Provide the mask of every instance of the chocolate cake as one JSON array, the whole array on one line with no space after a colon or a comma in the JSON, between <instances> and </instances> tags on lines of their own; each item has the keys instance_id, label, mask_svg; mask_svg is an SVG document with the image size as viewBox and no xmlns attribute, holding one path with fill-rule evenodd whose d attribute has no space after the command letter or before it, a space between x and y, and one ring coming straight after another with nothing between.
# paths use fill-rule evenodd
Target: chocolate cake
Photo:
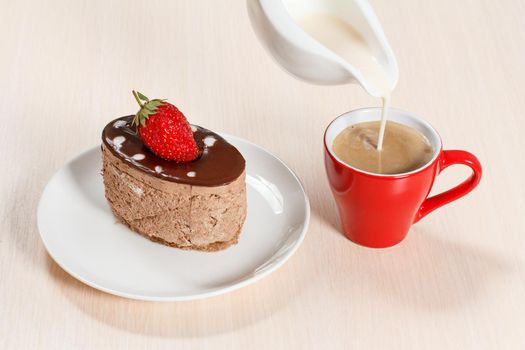
<instances>
[{"instance_id":1,"label":"chocolate cake","mask_svg":"<svg viewBox=\"0 0 525 350\"><path fill-rule=\"evenodd\" d=\"M106 197L116 218L131 229L154 241L178 248L211 251L220 250L237 243L246 215L245 160L238 150L216 133L198 126L191 126L197 144L202 152L198 158L190 162L179 163L161 158L150 151L143 143L132 123L134 116L126 116L114 120L105 127L102 134L103 175Z\"/></svg>"}]
</instances>

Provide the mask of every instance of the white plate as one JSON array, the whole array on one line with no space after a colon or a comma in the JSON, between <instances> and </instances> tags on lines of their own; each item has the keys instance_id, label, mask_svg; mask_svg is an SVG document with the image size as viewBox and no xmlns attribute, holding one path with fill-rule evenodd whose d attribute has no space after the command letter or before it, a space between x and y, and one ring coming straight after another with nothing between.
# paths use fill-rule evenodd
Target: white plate
<instances>
[{"instance_id":1,"label":"white plate","mask_svg":"<svg viewBox=\"0 0 525 350\"><path fill-rule=\"evenodd\" d=\"M228 292L255 282L268 275L282 265L298 248L305 236L310 216L310 209L307 196L298 178L282 161L258 146L240 138L223 135L227 141L235 145L247 160L247 184L248 212L239 243L223 251L210 253L206 252L185 251L152 242L116 222L105 199L101 171L101 147L96 147L78 156L58 171L48 183L41 197L38 209L38 225L42 240L48 252L58 265L74 277L95 288L112 294L135 299L161 301L176 301L203 298Z\"/></svg>"}]
</instances>

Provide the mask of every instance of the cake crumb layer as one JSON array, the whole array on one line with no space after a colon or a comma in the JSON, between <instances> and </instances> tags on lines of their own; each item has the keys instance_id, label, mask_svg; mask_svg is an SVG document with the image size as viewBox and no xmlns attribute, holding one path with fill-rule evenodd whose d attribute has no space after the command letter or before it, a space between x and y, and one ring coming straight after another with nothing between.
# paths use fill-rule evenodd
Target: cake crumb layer
<instances>
[{"instance_id":1,"label":"cake crumb layer","mask_svg":"<svg viewBox=\"0 0 525 350\"><path fill-rule=\"evenodd\" d=\"M225 185L217 186L198 186L163 180L132 167L129 163L115 156L104 143L102 149L103 167L102 172L105 188L105 195L116 218L134 231L140 233L153 241L177 248L207 251L215 251L224 249L238 242L239 236L246 217L246 188L244 171L233 181Z\"/></svg>"}]
</instances>

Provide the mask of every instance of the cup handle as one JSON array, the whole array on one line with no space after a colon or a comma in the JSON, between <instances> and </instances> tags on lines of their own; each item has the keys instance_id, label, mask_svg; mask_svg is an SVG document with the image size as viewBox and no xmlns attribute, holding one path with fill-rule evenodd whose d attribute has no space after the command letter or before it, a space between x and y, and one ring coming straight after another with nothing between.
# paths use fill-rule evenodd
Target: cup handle
<instances>
[{"instance_id":1,"label":"cup handle","mask_svg":"<svg viewBox=\"0 0 525 350\"><path fill-rule=\"evenodd\" d=\"M469 178L457 186L446 191L426 199L422 204L419 209L414 220L414 224L434 210L467 194L475 188L480 181L482 174L482 168L480 163L476 156L468 152L460 150L446 150L443 151L438 169L438 174L446 168L452 165L459 164L469 166L473 172Z\"/></svg>"}]
</instances>

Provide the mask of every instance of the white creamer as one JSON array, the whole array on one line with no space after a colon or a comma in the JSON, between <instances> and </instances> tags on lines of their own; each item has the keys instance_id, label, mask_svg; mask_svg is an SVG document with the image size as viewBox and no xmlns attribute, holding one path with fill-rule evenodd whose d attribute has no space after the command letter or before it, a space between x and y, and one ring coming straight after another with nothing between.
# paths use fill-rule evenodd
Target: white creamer
<instances>
[{"instance_id":1,"label":"white creamer","mask_svg":"<svg viewBox=\"0 0 525 350\"><path fill-rule=\"evenodd\" d=\"M382 149L390 95L394 87L388 73L388 67L383 65L372 49L368 45L362 36L351 26L346 22L333 15L321 13L309 13L298 17L294 17L294 21L309 35L321 44L339 56L360 71L364 78L370 85L374 86L375 90L380 92L383 108L382 107L381 123L377 147L379 151Z\"/></svg>"}]
</instances>

